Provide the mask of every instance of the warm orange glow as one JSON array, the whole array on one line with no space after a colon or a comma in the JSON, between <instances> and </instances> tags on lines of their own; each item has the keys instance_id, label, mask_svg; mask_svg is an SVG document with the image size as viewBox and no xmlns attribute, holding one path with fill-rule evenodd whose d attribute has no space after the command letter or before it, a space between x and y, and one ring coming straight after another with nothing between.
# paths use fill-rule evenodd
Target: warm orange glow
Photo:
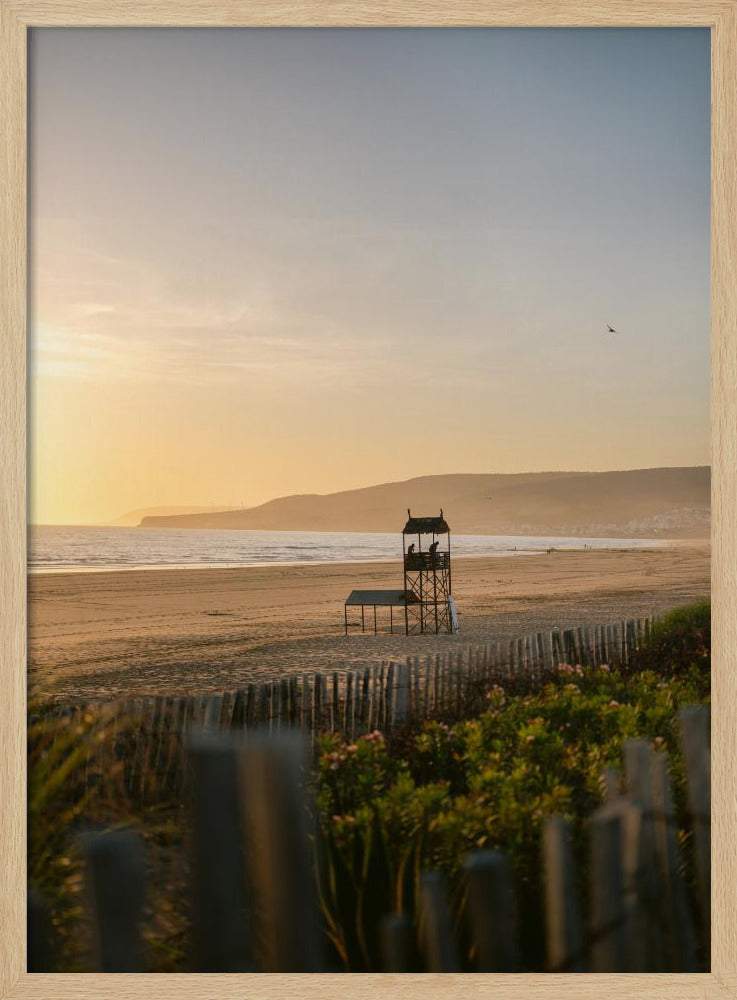
<instances>
[{"instance_id":1,"label":"warm orange glow","mask_svg":"<svg viewBox=\"0 0 737 1000\"><path fill-rule=\"evenodd\" d=\"M687 31L282 31L37 31L31 37L30 519L39 523L109 522L130 509L163 505L250 506L283 494L332 491L431 474L705 465L709 454L709 33Z\"/></svg>"}]
</instances>

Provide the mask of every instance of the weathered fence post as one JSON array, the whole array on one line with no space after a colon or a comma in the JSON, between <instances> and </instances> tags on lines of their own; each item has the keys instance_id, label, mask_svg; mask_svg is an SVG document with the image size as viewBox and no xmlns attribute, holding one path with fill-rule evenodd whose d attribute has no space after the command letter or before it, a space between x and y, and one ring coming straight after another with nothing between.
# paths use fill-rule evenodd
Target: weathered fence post
<instances>
[{"instance_id":1,"label":"weathered fence post","mask_svg":"<svg viewBox=\"0 0 737 1000\"><path fill-rule=\"evenodd\" d=\"M420 883L420 911L422 948L427 971L433 973L461 971L454 939L451 919L446 896L445 880L439 872L431 871L422 873Z\"/></svg>"},{"instance_id":2,"label":"weathered fence post","mask_svg":"<svg viewBox=\"0 0 737 1000\"><path fill-rule=\"evenodd\" d=\"M332 674L332 689L331 712L331 720L330 727L333 732L338 732L340 729L340 686L339 673L335 670Z\"/></svg>"},{"instance_id":3,"label":"weathered fence post","mask_svg":"<svg viewBox=\"0 0 737 1000\"><path fill-rule=\"evenodd\" d=\"M230 729L242 729L246 724L248 695L246 690L240 688L236 691L234 699L230 723Z\"/></svg>"},{"instance_id":4,"label":"weathered fence post","mask_svg":"<svg viewBox=\"0 0 737 1000\"><path fill-rule=\"evenodd\" d=\"M550 632L549 642L550 646L551 668L556 669L560 664L561 659L560 654L560 634L558 629L552 629Z\"/></svg>"},{"instance_id":5,"label":"weathered fence post","mask_svg":"<svg viewBox=\"0 0 737 1000\"><path fill-rule=\"evenodd\" d=\"M676 817L669 784L667 753L661 752L652 755L653 798L655 819L654 828L659 871L659 893L663 924L666 931L666 941L670 969L679 972L697 972L696 945L695 936L680 871L681 860L676 837Z\"/></svg>"},{"instance_id":6,"label":"weathered fence post","mask_svg":"<svg viewBox=\"0 0 737 1000\"><path fill-rule=\"evenodd\" d=\"M315 708L316 728L321 731L326 727L326 721L328 698L328 694L327 677L321 673L315 676Z\"/></svg>"},{"instance_id":7,"label":"weathered fence post","mask_svg":"<svg viewBox=\"0 0 737 1000\"><path fill-rule=\"evenodd\" d=\"M412 719L416 720L420 718L420 661L418 655L412 658L411 674L412 673L412 699L411 711Z\"/></svg>"},{"instance_id":8,"label":"weathered fence post","mask_svg":"<svg viewBox=\"0 0 737 1000\"><path fill-rule=\"evenodd\" d=\"M299 724L299 684L297 675L293 674L288 679L288 710L287 725L291 728L297 728Z\"/></svg>"},{"instance_id":9,"label":"weathered fence post","mask_svg":"<svg viewBox=\"0 0 737 1000\"><path fill-rule=\"evenodd\" d=\"M91 901L95 930L97 961L100 971L108 973L130 973L143 971L143 952L139 926L144 899L144 854L142 841L138 835L125 831L117 831L83 837L82 845L86 860L86 877L89 896Z\"/></svg>"},{"instance_id":10,"label":"weathered fence post","mask_svg":"<svg viewBox=\"0 0 737 1000\"><path fill-rule=\"evenodd\" d=\"M469 911L471 930L476 952L476 972L513 972L518 966L516 938L516 926L514 876L509 859L503 854L493 851L478 851L469 854L463 866L467 881L467 903Z\"/></svg>"},{"instance_id":11,"label":"weathered fence post","mask_svg":"<svg viewBox=\"0 0 737 1000\"><path fill-rule=\"evenodd\" d=\"M318 930L319 924L312 856L308 835L307 805L301 783L305 755L303 743L296 733L284 731L275 738L257 730L250 737L242 752L241 763L242 814L246 836L249 882L253 887L258 906L263 972L317 972L320 967Z\"/></svg>"},{"instance_id":12,"label":"weathered fence post","mask_svg":"<svg viewBox=\"0 0 737 1000\"><path fill-rule=\"evenodd\" d=\"M191 735L188 748L192 769L192 900L194 967L198 972L240 972L249 969L248 935L243 884L243 852L238 802L237 754L235 737L203 732Z\"/></svg>"},{"instance_id":13,"label":"weathered fence post","mask_svg":"<svg viewBox=\"0 0 737 1000\"><path fill-rule=\"evenodd\" d=\"M693 819L697 869L702 920L706 936L705 947L708 954L710 943L711 903L711 779L710 756L710 722L709 709L705 706L692 706L682 710L679 714L682 737L683 751L687 777L689 806Z\"/></svg>"},{"instance_id":14,"label":"weathered fence post","mask_svg":"<svg viewBox=\"0 0 737 1000\"><path fill-rule=\"evenodd\" d=\"M378 728L379 696L378 689L378 663L373 663L370 668L369 690L366 720L366 731L370 732Z\"/></svg>"},{"instance_id":15,"label":"weathered fence post","mask_svg":"<svg viewBox=\"0 0 737 1000\"><path fill-rule=\"evenodd\" d=\"M590 887L591 909L591 972L626 972L626 919L622 865L622 823L620 813L604 807L594 814L591 823L591 874Z\"/></svg>"},{"instance_id":16,"label":"weathered fence post","mask_svg":"<svg viewBox=\"0 0 737 1000\"><path fill-rule=\"evenodd\" d=\"M272 731L277 731L283 727L283 714L285 710L284 697L286 694L286 690L283 677L281 680L273 681L271 685L272 692L271 713L271 727Z\"/></svg>"},{"instance_id":17,"label":"weathered fence post","mask_svg":"<svg viewBox=\"0 0 737 1000\"><path fill-rule=\"evenodd\" d=\"M346 671L345 686L344 711L344 720L343 729L346 739L353 739L353 717L354 695L353 691L354 685L354 674L352 670Z\"/></svg>"},{"instance_id":18,"label":"weathered fence post","mask_svg":"<svg viewBox=\"0 0 737 1000\"><path fill-rule=\"evenodd\" d=\"M431 705L433 714L437 714L441 707L441 658L440 653L436 652L433 659L432 690L433 691Z\"/></svg>"},{"instance_id":19,"label":"weathered fence post","mask_svg":"<svg viewBox=\"0 0 737 1000\"><path fill-rule=\"evenodd\" d=\"M463 650L457 653L455 710L456 714L460 716L465 706L465 695L467 688L468 668L465 662ZM469 661L470 659L470 649L469 652Z\"/></svg>"},{"instance_id":20,"label":"weathered fence post","mask_svg":"<svg viewBox=\"0 0 737 1000\"><path fill-rule=\"evenodd\" d=\"M643 874L643 812L640 806L627 796L619 794L617 769L607 768L602 775L602 782L606 795L605 804L599 811L598 816L616 816L620 817L622 886L623 890L625 967L619 971L632 972L653 971L656 957L651 942L658 942L652 913L647 904L647 893L643 887L643 880L649 877L651 873Z\"/></svg>"},{"instance_id":21,"label":"weathered fence post","mask_svg":"<svg viewBox=\"0 0 737 1000\"><path fill-rule=\"evenodd\" d=\"M312 700L310 684L310 677L306 674L302 674L299 682L298 705L298 721L299 727L303 733L311 731L313 727L311 720L311 713L313 705Z\"/></svg>"},{"instance_id":22,"label":"weathered fence post","mask_svg":"<svg viewBox=\"0 0 737 1000\"><path fill-rule=\"evenodd\" d=\"M567 824L561 815L552 815L546 823L543 834L543 854L544 858L547 964L550 971L569 972L584 972L586 967L582 952L583 946L582 926L576 891L575 874Z\"/></svg>"},{"instance_id":23,"label":"weathered fence post","mask_svg":"<svg viewBox=\"0 0 737 1000\"><path fill-rule=\"evenodd\" d=\"M390 718L389 725L390 729L403 724L407 721L409 712L410 688L410 668L407 662L394 664L392 688L389 693L390 697Z\"/></svg>"},{"instance_id":24,"label":"weathered fence post","mask_svg":"<svg viewBox=\"0 0 737 1000\"><path fill-rule=\"evenodd\" d=\"M257 707L256 716L254 721L258 724L263 726L267 726L269 721L269 685L263 682L258 685L257 694Z\"/></svg>"},{"instance_id":25,"label":"weathered fence post","mask_svg":"<svg viewBox=\"0 0 737 1000\"><path fill-rule=\"evenodd\" d=\"M388 722L388 690L391 686L393 681L393 664L381 661L380 665L379 682L379 707L377 719L377 728L381 730L387 728Z\"/></svg>"},{"instance_id":26,"label":"weathered fence post","mask_svg":"<svg viewBox=\"0 0 737 1000\"><path fill-rule=\"evenodd\" d=\"M203 728L206 730L215 730L218 728L221 708L221 697L218 695L212 695L207 698L204 709Z\"/></svg>"},{"instance_id":27,"label":"weathered fence post","mask_svg":"<svg viewBox=\"0 0 737 1000\"><path fill-rule=\"evenodd\" d=\"M226 691L223 695L222 699L219 723L220 727L227 729L231 727L232 714L234 706L234 693Z\"/></svg>"},{"instance_id":28,"label":"weathered fence post","mask_svg":"<svg viewBox=\"0 0 737 1000\"><path fill-rule=\"evenodd\" d=\"M637 871L637 905L640 915L640 926L638 930L643 956L648 968L640 971L666 972L658 880L658 866L655 841L651 761L652 749L649 743L643 740L628 740L624 747L625 774L627 790L633 801L641 810L641 821L639 835L639 855Z\"/></svg>"},{"instance_id":29,"label":"weathered fence post","mask_svg":"<svg viewBox=\"0 0 737 1000\"><path fill-rule=\"evenodd\" d=\"M391 723L393 707L393 690L395 674L395 667L393 661L383 662L381 663L380 684L380 722L378 728L382 730L387 730L391 728Z\"/></svg>"},{"instance_id":30,"label":"weathered fence post","mask_svg":"<svg viewBox=\"0 0 737 1000\"><path fill-rule=\"evenodd\" d=\"M363 671L361 693L361 707L359 719L359 733L364 734L369 731L369 722L371 699L370 693L371 683L371 669L367 666Z\"/></svg>"}]
</instances>

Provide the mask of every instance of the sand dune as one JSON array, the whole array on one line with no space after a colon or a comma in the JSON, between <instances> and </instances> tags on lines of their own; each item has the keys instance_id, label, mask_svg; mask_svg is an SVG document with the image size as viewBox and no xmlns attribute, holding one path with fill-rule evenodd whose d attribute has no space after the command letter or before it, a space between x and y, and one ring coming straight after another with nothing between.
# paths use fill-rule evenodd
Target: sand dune
<instances>
[{"instance_id":1,"label":"sand dune","mask_svg":"<svg viewBox=\"0 0 737 1000\"><path fill-rule=\"evenodd\" d=\"M620 471L599 473L557 472L510 475L482 474L432 476L325 495L300 495L279 498L249 509L165 517L143 517L143 527L197 527L239 529L342 531L401 531L408 506L417 514L433 513L442 507L454 533L577 535L593 537L642 537L705 538L709 536L710 511L710 468L696 467Z\"/></svg>"}]
</instances>

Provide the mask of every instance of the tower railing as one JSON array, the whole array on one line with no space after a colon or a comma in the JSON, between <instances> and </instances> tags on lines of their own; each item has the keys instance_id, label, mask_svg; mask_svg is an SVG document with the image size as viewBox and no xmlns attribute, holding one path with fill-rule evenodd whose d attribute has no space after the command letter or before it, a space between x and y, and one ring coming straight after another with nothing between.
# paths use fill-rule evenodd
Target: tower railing
<instances>
[{"instance_id":1,"label":"tower railing","mask_svg":"<svg viewBox=\"0 0 737 1000\"><path fill-rule=\"evenodd\" d=\"M423 552L415 552L404 556L404 569L414 572L433 569L444 569L450 566L450 556L449 552L439 552L435 553Z\"/></svg>"}]
</instances>

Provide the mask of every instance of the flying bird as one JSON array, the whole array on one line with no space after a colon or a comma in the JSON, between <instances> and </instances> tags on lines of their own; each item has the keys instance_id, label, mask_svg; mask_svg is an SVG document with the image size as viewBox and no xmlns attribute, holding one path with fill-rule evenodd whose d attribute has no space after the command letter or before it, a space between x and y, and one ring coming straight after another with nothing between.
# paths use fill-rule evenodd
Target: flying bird
<instances>
[{"instance_id":1,"label":"flying bird","mask_svg":"<svg viewBox=\"0 0 737 1000\"><path fill-rule=\"evenodd\" d=\"M617 333L619 332L608 324L606 324L607 328L607 332L612 333Z\"/></svg>"}]
</instances>

